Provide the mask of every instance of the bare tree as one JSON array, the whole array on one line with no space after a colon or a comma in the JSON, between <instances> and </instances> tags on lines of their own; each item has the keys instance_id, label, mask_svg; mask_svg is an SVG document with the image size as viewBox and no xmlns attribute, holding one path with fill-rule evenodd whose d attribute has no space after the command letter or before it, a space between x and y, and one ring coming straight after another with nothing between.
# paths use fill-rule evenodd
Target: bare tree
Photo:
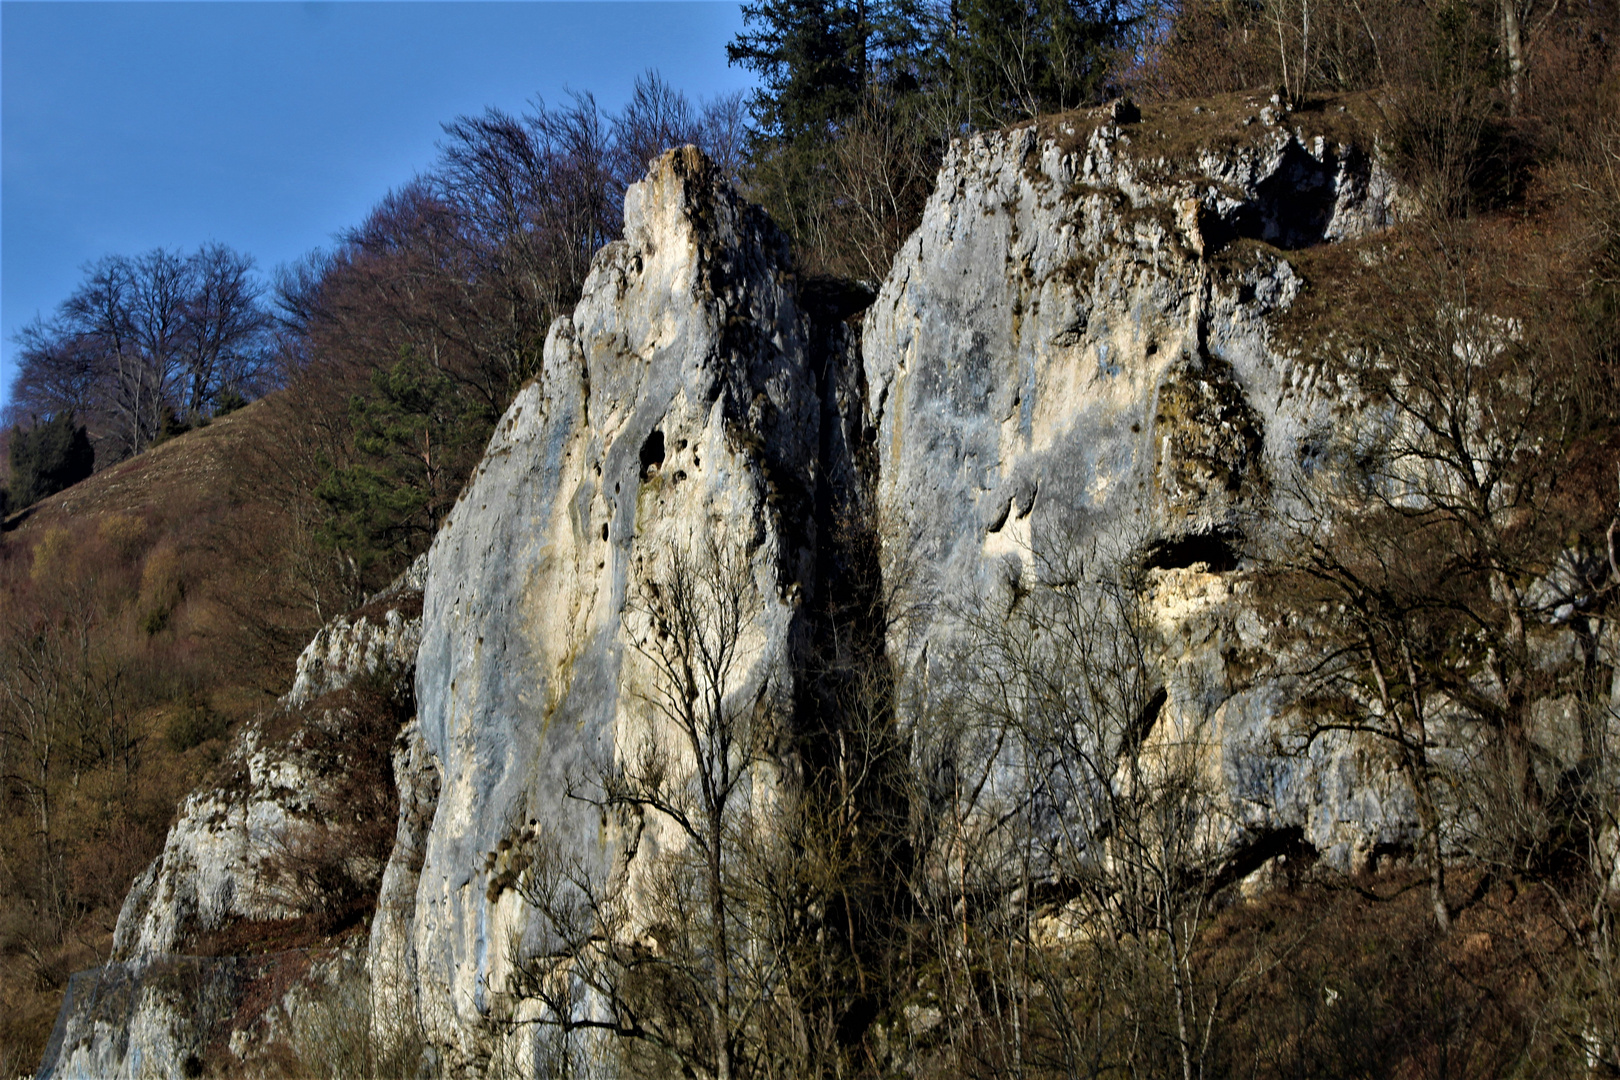
<instances>
[{"instance_id":1,"label":"bare tree","mask_svg":"<svg viewBox=\"0 0 1620 1080\"><path fill-rule=\"evenodd\" d=\"M1427 249L1409 252L1372 328L1325 363L1360 394L1351 424L1342 416L1307 447L1284 510L1291 546L1278 551L1268 589L1277 605L1279 642L1300 641L1316 659L1291 673L1303 677L1305 725L1310 735L1340 730L1371 737L1389 750L1414 799L1430 876L1431 905L1438 926L1449 927L1443 835L1492 834L1490 862L1531 873L1557 846L1548 783L1561 784L1533 735L1536 703L1586 684L1590 663L1550 663L1546 643L1601 607L1610 570L1601 557L1589 475L1567 469L1569 458L1606 426L1606 379L1569 339L1555 345L1553 311L1521 307L1517 317L1493 314L1463 233L1439 233ZM1468 806L1451 801L1464 774L1493 777L1494 795ZM1596 749L1597 733L1587 727L1574 754L1583 759Z\"/></svg>"},{"instance_id":2,"label":"bare tree","mask_svg":"<svg viewBox=\"0 0 1620 1080\"><path fill-rule=\"evenodd\" d=\"M261 301L263 290L253 276L253 258L218 244L208 244L189 259L191 279L180 336L186 384L182 410L193 421L206 417L222 394L230 389L247 396L262 390L267 370L266 334L271 321Z\"/></svg>"},{"instance_id":3,"label":"bare tree","mask_svg":"<svg viewBox=\"0 0 1620 1080\"><path fill-rule=\"evenodd\" d=\"M938 808L929 843L931 869L919 887L949 982L942 1007L956 1015L955 1050L993 1075L1023 1075L1033 1070L1077 1077L1114 1068L1150 1072L1173 1068L1187 1078L1204 1073L1221 1003L1246 966L1219 979L1199 967L1198 950L1215 911L1222 845L1231 830L1209 785L1209 734L1196 704L1167 705L1166 688L1129 560L1099 544L1059 543L960 612L962 651L942 666L959 674L937 688L939 728L917 740L947 747L942 765L919 772L943 776L945 787L924 801Z\"/></svg>"},{"instance_id":4,"label":"bare tree","mask_svg":"<svg viewBox=\"0 0 1620 1080\"><path fill-rule=\"evenodd\" d=\"M22 347L11 414L45 417L66 410L84 419L103 463L143 451L172 418L206 419L226 391L254 394L267 385L268 323L252 273L253 260L222 245L207 245L188 257L159 248L136 257L108 256L88 268L85 281L65 300L51 320L31 323L17 338Z\"/></svg>"},{"instance_id":5,"label":"bare tree","mask_svg":"<svg viewBox=\"0 0 1620 1080\"><path fill-rule=\"evenodd\" d=\"M539 914L552 947L545 956L517 957L514 993L544 1003L544 1020L565 1038L577 1031L603 1030L666 1063L675 1062L687 1074L728 1079L762 1072L761 1014L771 1006L783 979L757 896L770 783L759 771L773 723L772 684L745 678L749 632L758 602L747 556L709 537L696 555L678 549L668 560L666 572L643 583L624 623L634 648L652 672L646 728L620 742L615 763L577 793L625 823L632 838L651 827L674 833L657 856L641 855L633 884L622 867L605 882L543 840L517 883L520 892Z\"/></svg>"},{"instance_id":6,"label":"bare tree","mask_svg":"<svg viewBox=\"0 0 1620 1080\"><path fill-rule=\"evenodd\" d=\"M627 183L638 179L645 171L649 162L668 148L703 142L705 133L702 121L684 95L662 80L656 71L649 70L638 76L633 86L630 100L612 122L616 174Z\"/></svg>"}]
</instances>

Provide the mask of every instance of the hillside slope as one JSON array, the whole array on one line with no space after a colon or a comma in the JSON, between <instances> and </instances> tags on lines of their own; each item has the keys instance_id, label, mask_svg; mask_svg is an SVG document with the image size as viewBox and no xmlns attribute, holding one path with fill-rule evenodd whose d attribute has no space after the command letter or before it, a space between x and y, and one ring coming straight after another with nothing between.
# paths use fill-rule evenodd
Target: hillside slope
<instances>
[{"instance_id":1,"label":"hillside slope","mask_svg":"<svg viewBox=\"0 0 1620 1080\"><path fill-rule=\"evenodd\" d=\"M366 863L376 905L278 1029L179 1022L230 995L207 985L164 998L168 966L319 911L321 888L283 911L254 884L276 838L240 824L289 798L321 799L293 742L237 741L250 781L240 815L205 786L124 909L111 974L134 981L140 1026L70 1000L50 1075L234 1075L285 1055L289 1071L501 1075L1450 1075L1555 1074L1620 1052L1611 928L1620 893L1614 636L1606 615L1620 572L1603 548L1614 437L1604 310L1562 278L1550 219L1435 220L1366 139L1365 99L1327 99L1297 113L1254 95L1077 113L955 142L917 228L878 289L801 277L781 233L693 148L668 151L626 197L624 238L598 252L578 307L551 327L541 376L520 391L426 557L411 718L390 731L397 810L386 868ZM349 640L359 618L323 629L312 650ZM343 729L338 705L304 728ZM376 759L384 724L352 753ZM400 642L406 617L374 609Z\"/></svg>"}]
</instances>

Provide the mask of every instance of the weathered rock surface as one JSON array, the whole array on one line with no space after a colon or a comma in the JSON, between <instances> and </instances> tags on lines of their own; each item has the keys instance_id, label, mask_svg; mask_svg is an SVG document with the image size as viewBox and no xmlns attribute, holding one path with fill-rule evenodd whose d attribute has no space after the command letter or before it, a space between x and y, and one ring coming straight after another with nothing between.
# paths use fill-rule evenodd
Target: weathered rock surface
<instances>
[{"instance_id":1,"label":"weathered rock surface","mask_svg":"<svg viewBox=\"0 0 1620 1080\"><path fill-rule=\"evenodd\" d=\"M40 1080L98 1080L115 1077L142 1080L200 1075L201 1060L212 1032L230 1017L247 978L237 957L150 956L136 961L116 962L72 975L38 1076Z\"/></svg>"},{"instance_id":2,"label":"weathered rock surface","mask_svg":"<svg viewBox=\"0 0 1620 1080\"><path fill-rule=\"evenodd\" d=\"M649 700L657 677L636 642L647 630L635 598L678 555L701 562L710 537L726 550L745 554L746 630L731 684L739 700L792 698L800 605L815 586L813 505L823 466L823 383L830 361L802 303L785 241L760 210L739 199L694 149L667 153L626 197L624 239L599 252L574 315L552 326L540 379L523 389L497 428L486 457L431 549L417 678L422 737L443 778L419 876L411 932L424 1023L458 1069L490 1054L489 1026L508 980L510 944L534 930L512 884L514 866L540 834L606 874L616 853L630 846L591 805L570 797L648 732L660 738ZM633 842L644 853L681 843L655 819L648 819ZM626 867L633 895L644 857Z\"/></svg>"},{"instance_id":3,"label":"weathered rock surface","mask_svg":"<svg viewBox=\"0 0 1620 1080\"><path fill-rule=\"evenodd\" d=\"M1167 163L1127 125L1102 115L969 138L951 150L923 217L856 331L843 318L865 303L800 281L780 233L690 149L667 153L626 197L625 238L599 252L575 313L552 326L540 378L521 390L426 559L416 676L418 715L394 751L400 815L369 939L371 1027L379 1043L406 1028L427 1038L430 1064L449 1075L484 1072L492 1056L530 1061L508 992L513 950L531 947L539 928L513 887L531 846L544 837L600 876L621 872L634 902L651 856L681 842L654 818L625 826L576 797L642 739L669 740L653 713L643 589L710 541L745 554L745 631L732 693L794 711L817 606L839 571L831 520L862 505L883 538L884 575L924 598L887 645L902 674L927 690L936 667L956 662L952 610L1090 545L1139 567L1165 693L1160 723L1212 731L1234 858L1285 834L1344 867L1411 835L1413 818L1400 785L1346 740L1326 738L1285 756L1282 693L1248 685L1266 631L1248 599L1242 540L1262 534L1301 442L1335 402L1273 339L1269 321L1301 288L1286 251L1369 235L1399 216L1395 189L1373 156L1265 119L1237 144ZM308 781L289 757L266 757L244 739L245 794L193 796L160 862L136 885L119 924L120 961L169 951L189 927L273 914L254 905L253 853L297 808ZM289 704L307 705L360 667L408 663L415 629L385 619L325 631L304 655ZM129 1062L103 1038L84 1062Z\"/></svg>"},{"instance_id":4,"label":"weathered rock surface","mask_svg":"<svg viewBox=\"0 0 1620 1080\"><path fill-rule=\"evenodd\" d=\"M1276 127L1247 142L1173 167L1132 143L1132 128L1071 117L1046 138L1032 127L975 136L953 147L922 218L867 315L862 350L878 456L877 502L889 576L916 576L925 595L956 600L990 596L1002 583L1091 550L1145 567L1168 699L1161 722L1214 729L1236 830L1232 843L1290 829L1343 866L1381 840L1399 840L1409 819L1394 783L1358 767L1341 742L1320 740L1304 760L1278 760L1278 701L1244 689L1227 658L1262 646L1244 619L1237 549L1245 534L1265 527L1273 479L1290 469L1300 440L1328 403L1272 342L1267 317L1292 303L1301 285L1282 250L1361 236L1390 222L1397 212L1392 184L1367 154ZM948 603L893 645L904 668L929 685L928 665L958 664Z\"/></svg>"},{"instance_id":5,"label":"weathered rock surface","mask_svg":"<svg viewBox=\"0 0 1620 1080\"><path fill-rule=\"evenodd\" d=\"M321 629L299 658L295 686L272 715L246 726L235 740L219 770L224 783L199 790L186 798L160 856L137 880L119 916L111 959L125 962L175 951L187 934L214 929L233 918L259 920L295 917L298 913L261 884L262 865L293 824L307 814L328 779L309 768L300 731L271 733L284 725L287 712L309 706L323 695L342 689L361 673L388 671L403 675L412 668L421 625L416 591L401 591L375 615L336 619Z\"/></svg>"},{"instance_id":6,"label":"weathered rock surface","mask_svg":"<svg viewBox=\"0 0 1620 1080\"><path fill-rule=\"evenodd\" d=\"M323 627L298 659L295 687L272 711L246 725L232 742L211 784L191 794L182 805L160 856L137 878L120 913L108 966L75 975L39 1075L60 1078L180 1077L193 1068L225 1022L233 1018L245 987L264 975L266 960L187 955L196 937L234 923L292 919L308 914L267 868L336 776L312 746L333 742L333 730L311 742L312 725L335 726L338 739L345 721L341 705L323 709L323 701L366 673L407 680L413 667L420 626L421 564L352 617L340 617ZM408 758L412 742L409 728L398 752Z\"/></svg>"}]
</instances>

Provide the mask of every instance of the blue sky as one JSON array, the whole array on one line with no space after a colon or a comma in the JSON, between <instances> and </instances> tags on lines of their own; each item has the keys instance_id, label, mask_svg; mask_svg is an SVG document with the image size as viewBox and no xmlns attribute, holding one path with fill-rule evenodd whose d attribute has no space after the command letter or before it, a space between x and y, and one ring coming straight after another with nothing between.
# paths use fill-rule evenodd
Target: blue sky
<instances>
[{"instance_id":1,"label":"blue sky","mask_svg":"<svg viewBox=\"0 0 1620 1080\"><path fill-rule=\"evenodd\" d=\"M725 63L724 46L742 26L736 3L232 2L5 2L0 9L0 404L10 394L14 333L37 314L48 314L79 282L83 265L109 253L133 254L159 246L189 250L206 241L219 241L255 256L264 275L359 221L380 197L432 162L441 122L494 105L517 113L536 95L559 102L568 88L591 91L609 112L622 104L636 75L652 66L695 100L750 87L750 77Z\"/></svg>"}]
</instances>

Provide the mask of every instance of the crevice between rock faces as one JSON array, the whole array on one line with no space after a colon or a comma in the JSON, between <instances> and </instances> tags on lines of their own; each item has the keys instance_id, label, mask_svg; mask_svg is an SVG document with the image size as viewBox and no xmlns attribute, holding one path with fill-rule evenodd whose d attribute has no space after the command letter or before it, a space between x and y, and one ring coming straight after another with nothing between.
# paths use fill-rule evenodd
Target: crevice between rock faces
<instances>
[{"instance_id":1,"label":"crevice between rock faces","mask_svg":"<svg viewBox=\"0 0 1620 1080\"><path fill-rule=\"evenodd\" d=\"M815 275L798 282L797 301L808 322L808 356L819 401L818 440L804 536L811 547L814 582L798 615L791 761L785 762L796 777L800 797L810 804L850 797L840 784L853 759L861 762L866 781L853 795L862 821L893 825L908 820L904 775L910 751L895 722L888 678L886 619L875 511L878 460L865 428L868 390L861 360L860 317L877 295L869 284ZM891 934L890 919L905 901L903 882L910 855L904 830L879 826L884 831L861 846L869 865L855 869L854 879L871 883L865 895L838 893L820 919L823 947L849 958L835 967L848 975L828 991L842 1003L837 1018L838 1040L855 1046L884 1007L884 989L858 977L877 963Z\"/></svg>"},{"instance_id":2,"label":"crevice between rock faces","mask_svg":"<svg viewBox=\"0 0 1620 1080\"><path fill-rule=\"evenodd\" d=\"M1168 690L1160 686L1144 704L1125 731L1119 753L1121 758L1130 758L1139 753L1141 748L1157 724L1168 701Z\"/></svg>"}]
</instances>

